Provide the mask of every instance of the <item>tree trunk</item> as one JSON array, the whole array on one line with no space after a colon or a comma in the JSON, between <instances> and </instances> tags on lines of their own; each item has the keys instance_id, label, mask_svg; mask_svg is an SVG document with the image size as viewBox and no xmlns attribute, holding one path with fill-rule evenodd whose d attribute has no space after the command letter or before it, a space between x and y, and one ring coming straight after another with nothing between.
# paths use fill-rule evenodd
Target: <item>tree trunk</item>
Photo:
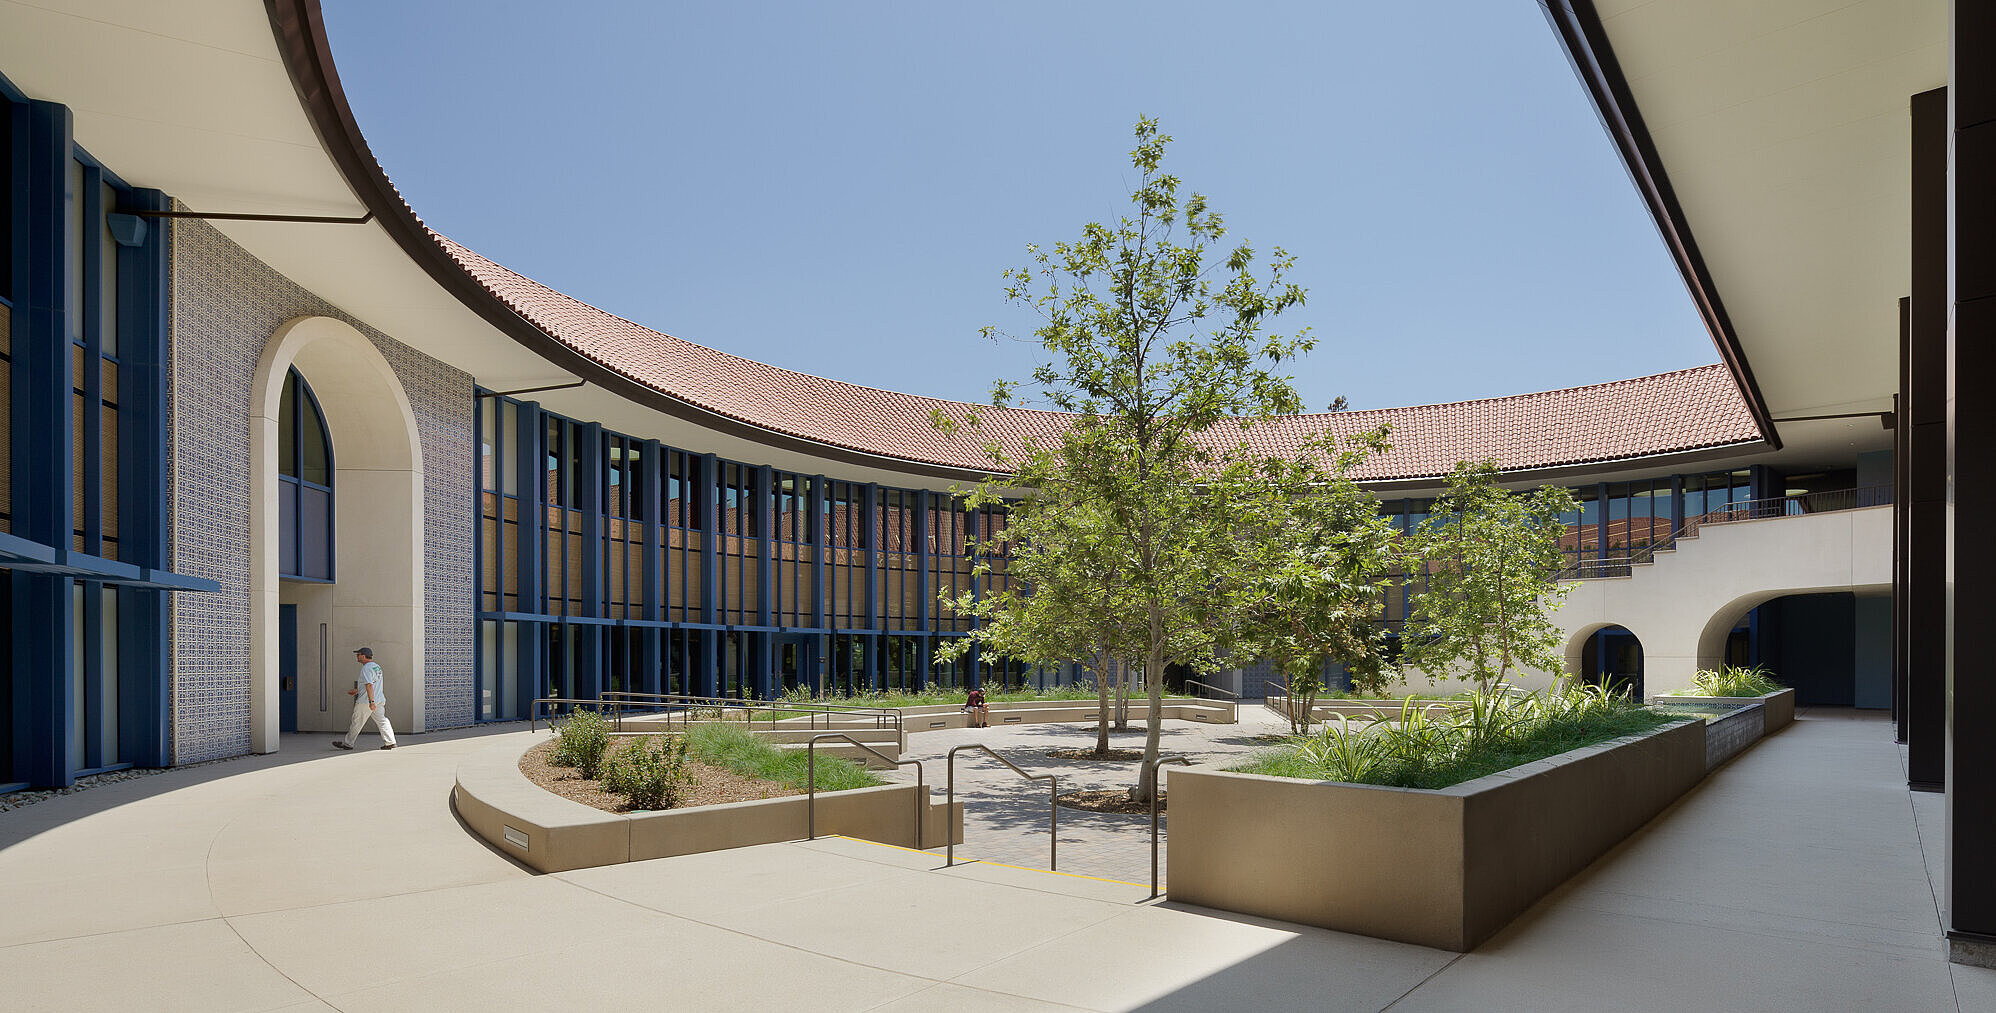
<instances>
[{"instance_id":1,"label":"tree trunk","mask_svg":"<svg viewBox=\"0 0 1996 1013\"><path fill-rule=\"evenodd\" d=\"M1097 755L1106 757L1110 748L1110 696L1109 679L1115 664L1113 660L1109 660L1096 668L1096 681L1098 689L1098 721L1096 751Z\"/></svg>"},{"instance_id":2,"label":"tree trunk","mask_svg":"<svg viewBox=\"0 0 1996 1013\"><path fill-rule=\"evenodd\" d=\"M1163 678L1151 678L1151 672L1161 673L1166 664L1161 647L1154 647L1145 665L1148 707L1144 763L1138 784L1131 790L1130 797L1135 802L1148 802L1156 789L1154 761L1158 758L1160 743Z\"/></svg>"},{"instance_id":3,"label":"tree trunk","mask_svg":"<svg viewBox=\"0 0 1996 1013\"><path fill-rule=\"evenodd\" d=\"M1134 668L1125 664L1122 668L1122 674L1116 688L1115 701L1115 731L1128 731L1128 704L1131 694Z\"/></svg>"}]
</instances>

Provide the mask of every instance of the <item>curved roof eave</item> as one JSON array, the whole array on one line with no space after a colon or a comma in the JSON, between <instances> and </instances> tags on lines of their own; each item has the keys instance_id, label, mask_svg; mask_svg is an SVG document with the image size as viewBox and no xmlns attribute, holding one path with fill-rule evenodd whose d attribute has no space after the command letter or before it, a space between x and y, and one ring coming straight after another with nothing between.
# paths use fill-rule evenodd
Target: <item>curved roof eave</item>
<instances>
[{"instance_id":1,"label":"curved roof eave","mask_svg":"<svg viewBox=\"0 0 1996 1013\"><path fill-rule=\"evenodd\" d=\"M1057 413L975 406L867 388L758 363L653 331L556 292L491 262L429 229L402 198L369 149L340 85L318 0L266 0L271 26L297 95L326 152L380 227L437 285L506 336L557 367L630 401L711 430L813 457L952 480L975 480L989 473L981 445L989 438L1015 448L1027 438L1054 436L1068 423ZM1258 426L1254 443L1275 453L1323 429L1349 434L1388 423L1402 436L1391 453L1368 463L1359 479L1375 482L1402 482L1444 475L1457 460L1493 458L1505 472L1526 473L1762 445L1765 432L1721 365L1569 389L1448 404L1289 417ZM937 410L976 410L987 420L976 438L938 433L927 420ZM706 383L698 398L668 388Z\"/></svg>"}]
</instances>

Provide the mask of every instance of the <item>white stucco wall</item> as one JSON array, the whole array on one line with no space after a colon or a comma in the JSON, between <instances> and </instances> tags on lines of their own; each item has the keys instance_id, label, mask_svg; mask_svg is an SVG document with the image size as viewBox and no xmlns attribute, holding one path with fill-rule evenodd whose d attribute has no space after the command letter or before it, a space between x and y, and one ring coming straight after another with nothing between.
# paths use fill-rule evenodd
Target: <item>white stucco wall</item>
<instances>
[{"instance_id":1,"label":"white stucco wall","mask_svg":"<svg viewBox=\"0 0 1996 1013\"><path fill-rule=\"evenodd\" d=\"M1751 608L1782 595L1844 591L1862 593L1889 592L1892 580L1891 506L1840 512L1775 518L1704 526L1696 538L1680 540L1677 550L1658 554L1656 563L1635 567L1631 577L1578 581L1555 618L1566 632L1569 666L1577 669L1580 650L1591 633L1605 626L1622 626L1634 633L1643 646L1644 691L1651 695L1688 686L1697 670L1719 664L1727 634ZM1528 687L1547 684L1547 676L1518 681Z\"/></svg>"}]
</instances>

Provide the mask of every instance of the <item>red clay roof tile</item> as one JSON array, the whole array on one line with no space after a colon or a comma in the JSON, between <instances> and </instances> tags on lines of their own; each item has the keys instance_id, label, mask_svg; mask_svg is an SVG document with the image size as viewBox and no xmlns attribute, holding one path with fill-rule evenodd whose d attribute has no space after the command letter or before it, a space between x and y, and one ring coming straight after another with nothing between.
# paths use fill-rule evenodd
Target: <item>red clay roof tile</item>
<instances>
[{"instance_id":1,"label":"red clay roof tile","mask_svg":"<svg viewBox=\"0 0 1996 1013\"><path fill-rule=\"evenodd\" d=\"M1064 413L970 405L856 385L756 362L646 328L536 283L432 231L439 246L480 284L535 327L584 356L661 393L738 421L818 443L921 464L981 471L990 466L981 446L992 439L1016 451L1029 439L1044 444L1057 438L1073 417ZM1590 386L1446 404L1291 416L1252 427L1250 441L1257 449L1279 453L1326 429L1343 436L1389 424L1393 449L1362 464L1355 477L1373 481L1417 479L1446 474L1458 461L1493 459L1507 472L1627 459L1757 442L1762 438L1728 371L1720 364ZM975 411L982 421L976 433L941 433L929 420L936 409L953 416Z\"/></svg>"}]
</instances>

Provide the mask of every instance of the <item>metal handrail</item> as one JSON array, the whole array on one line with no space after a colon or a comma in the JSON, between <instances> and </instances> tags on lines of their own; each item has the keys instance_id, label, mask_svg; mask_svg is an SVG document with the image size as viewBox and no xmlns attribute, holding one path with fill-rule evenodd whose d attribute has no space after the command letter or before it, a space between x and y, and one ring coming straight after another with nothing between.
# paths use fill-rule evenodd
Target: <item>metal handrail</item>
<instances>
[{"instance_id":1,"label":"metal handrail","mask_svg":"<svg viewBox=\"0 0 1996 1013\"><path fill-rule=\"evenodd\" d=\"M984 744L974 743L953 747L947 755L947 785L946 804L953 819L954 811L954 761L957 753L966 749L981 750L1027 780L1048 780L1050 784L1049 818L1050 848L1049 871L1057 871L1057 816L1058 780L1055 774L1032 775ZM954 865L954 833L950 833L946 850L946 868Z\"/></svg>"},{"instance_id":2,"label":"metal handrail","mask_svg":"<svg viewBox=\"0 0 1996 1013\"><path fill-rule=\"evenodd\" d=\"M1294 702L1289 692L1289 687L1284 683L1278 683L1271 680L1264 680L1265 688L1263 703L1266 708L1288 720L1294 720L1293 710ZM1283 706L1279 710L1271 701L1275 698L1266 692L1267 689L1276 689L1281 691L1278 695L1283 699Z\"/></svg>"},{"instance_id":3,"label":"metal handrail","mask_svg":"<svg viewBox=\"0 0 1996 1013\"><path fill-rule=\"evenodd\" d=\"M1181 755L1159 757L1146 764L1151 786L1149 805L1151 893L1149 900L1159 896L1159 835L1158 800L1163 795L1162 764L1175 763L1190 766L1194 763L1191 758Z\"/></svg>"},{"instance_id":4,"label":"metal handrail","mask_svg":"<svg viewBox=\"0 0 1996 1013\"><path fill-rule=\"evenodd\" d=\"M807 745L807 838L815 841L815 748L818 742L825 739L841 739L882 760L898 767L913 765L917 772L915 800L915 838L917 850L924 850L924 815L923 808L926 798L924 769L920 761L897 759L886 755L844 733L828 732L812 736ZM946 811L946 824L953 823L953 807ZM955 828L950 825L948 835L953 842Z\"/></svg>"},{"instance_id":5,"label":"metal handrail","mask_svg":"<svg viewBox=\"0 0 1996 1013\"><path fill-rule=\"evenodd\" d=\"M1643 546L1628 548L1622 555L1579 561L1556 572L1556 579L1582 579L1631 576L1633 566L1652 564L1658 551L1673 551L1680 539L1696 538L1700 526L1734 523L1743 521L1838 512L1893 504L1895 489L1888 484L1731 502L1687 519L1680 528Z\"/></svg>"},{"instance_id":6,"label":"metal handrail","mask_svg":"<svg viewBox=\"0 0 1996 1013\"><path fill-rule=\"evenodd\" d=\"M669 718L677 707L684 718L694 709L743 709L748 722L753 724L753 715L758 709L770 712L774 724L776 711L789 711L811 715L810 728L817 728L817 714L835 715L844 714L874 718L876 728L884 728L891 724L899 733L904 727L899 709L854 705L815 703L801 704L778 700L763 701L729 697L706 697L683 694L651 693L632 691L606 691L598 695L606 701L647 703L664 710Z\"/></svg>"},{"instance_id":7,"label":"metal handrail","mask_svg":"<svg viewBox=\"0 0 1996 1013\"><path fill-rule=\"evenodd\" d=\"M559 697L542 697L533 699L530 705L530 731L537 731L537 723L540 718L540 708L543 703L566 704L573 706L589 706L594 708L600 713L605 706L616 707L616 701L595 700ZM552 728L552 715L549 715L550 724Z\"/></svg>"},{"instance_id":8,"label":"metal handrail","mask_svg":"<svg viewBox=\"0 0 1996 1013\"><path fill-rule=\"evenodd\" d=\"M1215 686L1194 680L1184 680L1183 685L1188 687L1198 686L1202 689L1209 689L1226 697L1231 700L1238 700L1240 695L1220 687Z\"/></svg>"}]
</instances>

